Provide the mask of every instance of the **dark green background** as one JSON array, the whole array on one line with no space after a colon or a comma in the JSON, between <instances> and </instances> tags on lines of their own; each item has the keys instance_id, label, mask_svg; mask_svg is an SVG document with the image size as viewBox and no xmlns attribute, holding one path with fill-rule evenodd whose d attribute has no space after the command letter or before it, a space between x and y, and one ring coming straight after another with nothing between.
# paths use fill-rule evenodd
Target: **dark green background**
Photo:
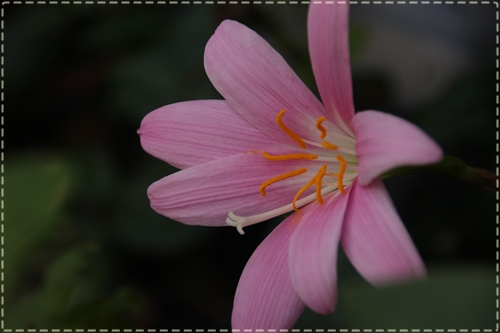
<instances>
[{"instance_id":1,"label":"dark green background","mask_svg":"<svg viewBox=\"0 0 500 333\"><path fill-rule=\"evenodd\" d=\"M136 132L144 115L158 107L183 100L220 98L203 70L203 50L218 23L227 18L238 20L258 32L277 49L312 90L316 90L307 52L306 5L6 5L4 9L5 149L5 328L111 328L229 328L233 296L240 274L251 253L279 221L273 221L248 228L242 237L232 228L188 227L158 215L150 209L145 190L151 183L177 170L143 152ZM495 171L495 5L400 5L352 6L351 36L356 110L375 109L396 114L417 124L438 141L445 151L471 165ZM362 280L341 253L339 260L339 305L333 316L321 316L307 310L295 328L420 329L495 329L495 193L439 175L415 175L386 180L392 198L429 269L429 280L377 290ZM366 71L356 66L356 59L363 57L374 31L356 12L373 10L376 24L392 23L391 27L461 45L471 53L472 67L454 74L453 80L431 98L411 104L400 104L396 80L382 68ZM444 11L463 19L457 23L434 17ZM463 28L466 32L449 33L448 26ZM388 52L398 52L403 45L393 45ZM405 19L410 13L415 21Z\"/></svg>"}]
</instances>

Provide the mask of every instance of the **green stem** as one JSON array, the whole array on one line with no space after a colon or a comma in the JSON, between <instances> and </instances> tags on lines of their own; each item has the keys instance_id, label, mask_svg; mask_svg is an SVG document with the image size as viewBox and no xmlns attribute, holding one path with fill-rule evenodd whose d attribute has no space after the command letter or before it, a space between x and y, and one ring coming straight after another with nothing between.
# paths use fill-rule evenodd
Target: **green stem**
<instances>
[{"instance_id":1,"label":"green stem","mask_svg":"<svg viewBox=\"0 0 500 333\"><path fill-rule=\"evenodd\" d=\"M434 164L423 166L406 166L393 169L381 175L381 179L385 179L409 174L420 173L438 173L447 175L460 180L475 184L477 184L492 190L496 190L498 177L493 173L483 169L468 166L460 159L450 156L446 156L439 162Z\"/></svg>"}]
</instances>

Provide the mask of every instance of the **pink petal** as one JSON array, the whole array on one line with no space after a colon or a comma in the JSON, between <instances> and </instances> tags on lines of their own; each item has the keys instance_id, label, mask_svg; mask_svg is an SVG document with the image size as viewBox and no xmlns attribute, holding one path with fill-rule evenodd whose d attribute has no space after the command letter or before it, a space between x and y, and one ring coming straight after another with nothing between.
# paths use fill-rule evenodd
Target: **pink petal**
<instances>
[{"instance_id":1,"label":"pink petal","mask_svg":"<svg viewBox=\"0 0 500 333\"><path fill-rule=\"evenodd\" d=\"M218 100L201 100L176 103L162 107L151 112L143 120L139 131L142 147L146 152L179 168L185 168L217 159L253 150L270 150L283 146L251 125L224 101Z\"/></svg>"},{"instance_id":2,"label":"pink petal","mask_svg":"<svg viewBox=\"0 0 500 333\"><path fill-rule=\"evenodd\" d=\"M389 114L376 111L364 111L356 114L352 121L352 125L356 138L356 152L359 164L359 184L364 186L383 173L395 167L410 165L423 165L438 162L442 157L442 150L431 138L420 129L414 125L402 119Z\"/></svg>"},{"instance_id":3,"label":"pink petal","mask_svg":"<svg viewBox=\"0 0 500 333\"><path fill-rule=\"evenodd\" d=\"M360 186L354 183L349 204L346 212L342 234L341 242L347 256L362 276L375 285L379 285L414 278L420 278L425 276L425 267L413 243L395 209L382 181L378 179L367 186Z\"/></svg>"},{"instance_id":4,"label":"pink petal","mask_svg":"<svg viewBox=\"0 0 500 333\"><path fill-rule=\"evenodd\" d=\"M232 329L291 329L305 307L293 288L290 278L288 264L288 251L289 241L295 229L294 222L295 213L278 225L272 233L260 244L247 263L239 281L235 297L232 318Z\"/></svg>"},{"instance_id":5,"label":"pink petal","mask_svg":"<svg viewBox=\"0 0 500 333\"><path fill-rule=\"evenodd\" d=\"M349 197L350 187L348 187L345 194L338 193L326 200L324 204L314 203L304 208L302 214L297 220L298 225L290 243L289 263L292 282L295 289L304 303L313 310L322 314L333 313L337 300L336 280L337 281L336 266L338 245L345 211Z\"/></svg>"},{"instance_id":6,"label":"pink petal","mask_svg":"<svg viewBox=\"0 0 500 333\"><path fill-rule=\"evenodd\" d=\"M269 179L281 174L310 166L304 161L268 161L259 153L250 153L246 154L235 155L188 168L166 177L152 184L148 189L148 195L153 209L158 213L180 222L191 225L224 226L228 212L232 211L238 216L250 216L266 212L291 203L296 193L309 180L295 177L283 180L270 185L266 190L268 196L262 197L259 190L262 183Z\"/></svg>"},{"instance_id":7,"label":"pink petal","mask_svg":"<svg viewBox=\"0 0 500 333\"><path fill-rule=\"evenodd\" d=\"M288 110L283 119L285 124L303 138L317 141L319 134L315 127L315 120L324 115L324 107L297 76L284 60L268 43L252 30L237 22L225 19L219 26L207 45L205 51L205 68L208 76L214 86L230 105L248 121L265 133L281 142L295 146L295 142L278 127L275 121L277 114L283 109Z\"/></svg>"},{"instance_id":8,"label":"pink petal","mask_svg":"<svg viewBox=\"0 0 500 333\"><path fill-rule=\"evenodd\" d=\"M308 30L309 50L313 69L318 89L329 116L343 129L350 134L349 125L354 114L354 106L353 102L349 50L349 33L348 28L349 2L342 4L330 4L311 2L308 17Z\"/></svg>"}]
</instances>

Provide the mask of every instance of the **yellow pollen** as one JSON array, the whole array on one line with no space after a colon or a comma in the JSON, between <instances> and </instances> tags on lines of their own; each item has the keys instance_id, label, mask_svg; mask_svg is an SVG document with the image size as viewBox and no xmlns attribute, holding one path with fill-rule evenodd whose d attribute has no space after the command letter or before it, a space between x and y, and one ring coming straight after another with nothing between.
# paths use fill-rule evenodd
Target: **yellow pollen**
<instances>
[{"instance_id":1,"label":"yellow pollen","mask_svg":"<svg viewBox=\"0 0 500 333\"><path fill-rule=\"evenodd\" d=\"M316 128L321 131L320 138L323 139L326 137L326 130L322 125L323 122L327 120L326 117L319 117L316 122Z\"/></svg>"},{"instance_id":2,"label":"yellow pollen","mask_svg":"<svg viewBox=\"0 0 500 333\"><path fill-rule=\"evenodd\" d=\"M331 150L337 150L338 148L339 147L326 141L324 141L320 144L326 149Z\"/></svg>"},{"instance_id":3,"label":"yellow pollen","mask_svg":"<svg viewBox=\"0 0 500 333\"><path fill-rule=\"evenodd\" d=\"M303 149L305 149L306 145L302 139L294 132L283 123L282 120L283 115L286 113L286 110L281 110L278 114L276 118L276 122L281 129L291 138L295 141L296 141L299 146Z\"/></svg>"},{"instance_id":4,"label":"yellow pollen","mask_svg":"<svg viewBox=\"0 0 500 333\"><path fill-rule=\"evenodd\" d=\"M340 167L339 172L337 176L338 187L341 193L344 194L345 192L345 190L342 182L344 173L346 168L347 163L343 157L339 155L336 156L337 159L340 163Z\"/></svg>"},{"instance_id":5,"label":"yellow pollen","mask_svg":"<svg viewBox=\"0 0 500 333\"><path fill-rule=\"evenodd\" d=\"M297 212L301 212L301 210L296 207L296 202L302 194L314 184L316 183L316 195L318 202L323 203L323 200L321 196L321 181L324 176L326 172L326 165L324 165L312 179L298 191L293 200L292 205L293 209Z\"/></svg>"},{"instance_id":6,"label":"yellow pollen","mask_svg":"<svg viewBox=\"0 0 500 333\"><path fill-rule=\"evenodd\" d=\"M285 173L272 178L264 182L260 187L260 194L265 197L266 195L265 189L268 186L279 181L299 175L306 172L307 170L306 168L303 168L296 170Z\"/></svg>"},{"instance_id":7,"label":"yellow pollen","mask_svg":"<svg viewBox=\"0 0 500 333\"><path fill-rule=\"evenodd\" d=\"M266 159L273 161L297 160L299 160L304 159L309 160L317 159L318 157L317 155L311 154L300 154L302 153L296 154L276 155L271 155L264 151L262 154Z\"/></svg>"},{"instance_id":8,"label":"yellow pollen","mask_svg":"<svg viewBox=\"0 0 500 333\"><path fill-rule=\"evenodd\" d=\"M316 176L316 195L317 201L321 204L325 203L324 202L321 193L321 184L322 179L325 175L327 166L325 165L323 165Z\"/></svg>"}]
</instances>

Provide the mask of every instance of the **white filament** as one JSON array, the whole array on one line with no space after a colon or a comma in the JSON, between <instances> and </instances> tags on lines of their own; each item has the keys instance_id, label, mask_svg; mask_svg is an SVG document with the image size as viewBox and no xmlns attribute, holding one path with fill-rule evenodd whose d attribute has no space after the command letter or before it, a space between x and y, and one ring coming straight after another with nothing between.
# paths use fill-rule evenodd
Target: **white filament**
<instances>
[{"instance_id":1,"label":"white filament","mask_svg":"<svg viewBox=\"0 0 500 333\"><path fill-rule=\"evenodd\" d=\"M255 215L251 216L239 216L233 213L232 211L228 213L228 218L226 218L226 223L237 228L238 232L242 235L244 235L243 227L255 224L278 216L291 211L294 210L292 203L289 204L270 211ZM302 207L316 199L316 193L313 193L295 202L295 206L298 208ZM334 185L330 186L327 186L321 190L321 195L323 196L334 191L338 189L338 185Z\"/></svg>"}]
</instances>

